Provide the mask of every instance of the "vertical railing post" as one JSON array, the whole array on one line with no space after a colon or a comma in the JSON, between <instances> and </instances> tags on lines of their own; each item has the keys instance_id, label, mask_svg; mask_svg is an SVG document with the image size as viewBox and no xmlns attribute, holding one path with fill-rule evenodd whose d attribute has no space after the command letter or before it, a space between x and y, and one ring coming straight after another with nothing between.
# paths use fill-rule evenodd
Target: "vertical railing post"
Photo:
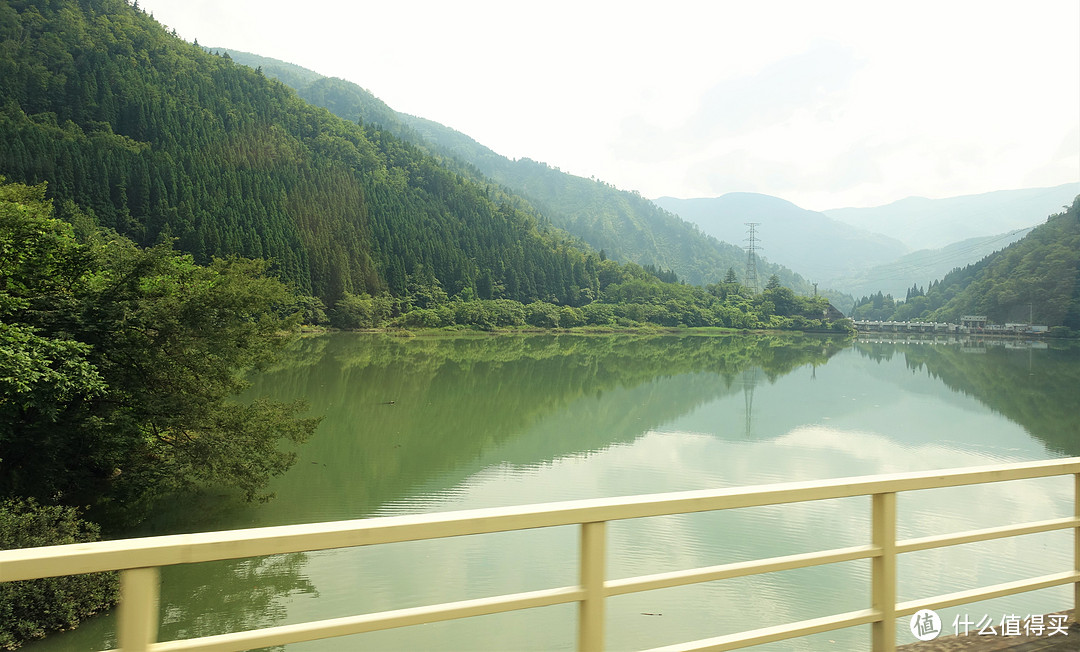
<instances>
[{"instance_id":1,"label":"vertical railing post","mask_svg":"<svg viewBox=\"0 0 1080 652\"><path fill-rule=\"evenodd\" d=\"M896 618L895 611L897 595L896 566L896 493L875 493L872 498L872 545L882 552L872 560L872 608L880 614L881 619L872 623L872 652L894 652L896 643Z\"/></svg>"},{"instance_id":2,"label":"vertical railing post","mask_svg":"<svg viewBox=\"0 0 1080 652\"><path fill-rule=\"evenodd\" d=\"M157 641L159 613L159 569L155 567L122 570L120 576L120 599L118 615L118 637L119 649L125 652L141 652L149 649L149 646Z\"/></svg>"},{"instance_id":3,"label":"vertical railing post","mask_svg":"<svg viewBox=\"0 0 1080 652\"><path fill-rule=\"evenodd\" d=\"M579 603L578 650L582 652L598 652L603 649L604 641L605 596L604 587L605 565L605 539L606 521L582 523L581 534L580 585L584 592L583 598Z\"/></svg>"},{"instance_id":4,"label":"vertical railing post","mask_svg":"<svg viewBox=\"0 0 1080 652\"><path fill-rule=\"evenodd\" d=\"M1080 573L1080 525L1074 529L1074 571ZM1074 475L1074 516L1080 520L1080 472ZM1073 619L1080 622L1080 581L1074 582L1073 611Z\"/></svg>"}]
</instances>

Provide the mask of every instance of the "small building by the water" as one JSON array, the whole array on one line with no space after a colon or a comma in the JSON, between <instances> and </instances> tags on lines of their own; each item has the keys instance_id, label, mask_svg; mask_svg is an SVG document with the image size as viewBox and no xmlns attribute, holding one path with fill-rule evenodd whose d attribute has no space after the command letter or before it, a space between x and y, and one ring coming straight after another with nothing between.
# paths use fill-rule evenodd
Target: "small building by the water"
<instances>
[{"instance_id":1,"label":"small building by the water","mask_svg":"<svg viewBox=\"0 0 1080 652\"><path fill-rule=\"evenodd\" d=\"M986 328L988 320L987 316L983 315L966 315L961 317L961 326L965 328L974 329L982 329Z\"/></svg>"},{"instance_id":2,"label":"small building by the water","mask_svg":"<svg viewBox=\"0 0 1080 652\"><path fill-rule=\"evenodd\" d=\"M845 315L830 302L824 311L823 318L830 322L845 318Z\"/></svg>"}]
</instances>

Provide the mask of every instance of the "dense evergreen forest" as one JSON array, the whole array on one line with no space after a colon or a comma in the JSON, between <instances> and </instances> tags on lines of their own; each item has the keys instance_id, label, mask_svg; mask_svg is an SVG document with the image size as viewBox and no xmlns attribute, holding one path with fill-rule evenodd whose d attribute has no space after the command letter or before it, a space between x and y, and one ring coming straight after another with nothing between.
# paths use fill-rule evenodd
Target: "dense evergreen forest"
<instances>
[{"instance_id":1,"label":"dense evergreen forest","mask_svg":"<svg viewBox=\"0 0 1080 652\"><path fill-rule=\"evenodd\" d=\"M856 319L919 320L957 323L963 314L985 315L991 323L1032 323L1050 326L1056 334L1067 335L1080 330L1080 195L1062 212L1051 216L1022 239L976 263L957 269L924 287L916 285L909 289L903 302L881 293L861 298L851 314Z\"/></svg>"},{"instance_id":2,"label":"dense evergreen forest","mask_svg":"<svg viewBox=\"0 0 1080 652\"><path fill-rule=\"evenodd\" d=\"M147 246L171 239L203 265L216 256L239 254L273 261L272 271L301 294L310 295L308 319L348 327L461 324L483 327L530 324L543 327L648 322L670 326L821 327L821 301L774 301L746 290L680 288L670 266L618 264L552 227L527 200L447 168L436 158L374 125L349 122L306 103L278 81L170 35L148 15L120 0L51 2L9 1L0 7L0 35L4 36L0 70L0 172L17 182L45 183L62 219L81 209L100 224ZM575 313L596 302L650 304L645 308ZM439 314L422 313L403 319L408 312L440 308ZM509 317L489 314L515 305ZM623 288L625 284L650 285L650 290ZM527 305L531 319L516 316ZM549 317L553 310L566 316L558 321Z\"/></svg>"},{"instance_id":3,"label":"dense evergreen forest","mask_svg":"<svg viewBox=\"0 0 1080 652\"><path fill-rule=\"evenodd\" d=\"M525 198L554 224L618 261L670 269L692 284L720 282L729 268L742 269L746 256L741 248L705 235L693 224L683 220L635 192L620 190L602 180L581 178L527 158L511 161L465 135L436 122L397 112L359 85L338 78L328 78L302 67L250 53L228 50L232 58L296 89L300 97L347 120L375 124L441 158L443 163L465 176L490 185L492 181ZM812 291L812 284L786 267L760 261L763 276L776 275L784 285L804 294ZM850 305L848 295L825 295Z\"/></svg>"},{"instance_id":4,"label":"dense evergreen forest","mask_svg":"<svg viewBox=\"0 0 1080 652\"><path fill-rule=\"evenodd\" d=\"M99 223L148 246L170 237L202 263L216 255L235 254L273 259L276 272L299 290L333 304L348 292L404 294L409 274L434 278L451 296L471 287L482 295L489 284L509 299L570 301L581 288L596 287L598 257L574 247L519 202L488 195L483 188L440 166L433 158L384 131L347 122L300 100L284 86L224 57L212 55L169 34L149 16L119 0L89 2L6 2L0 6L0 170L14 181L34 184L47 181L63 217L67 200L92 213Z\"/></svg>"}]
</instances>

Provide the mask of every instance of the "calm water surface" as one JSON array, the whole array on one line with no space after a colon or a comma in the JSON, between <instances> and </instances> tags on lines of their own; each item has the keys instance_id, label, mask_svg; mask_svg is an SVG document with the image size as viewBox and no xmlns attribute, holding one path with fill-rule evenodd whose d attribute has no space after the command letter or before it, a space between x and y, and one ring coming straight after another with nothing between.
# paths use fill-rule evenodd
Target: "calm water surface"
<instances>
[{"instance_id":1,"label":"calm water surface","mask_svg":"<svg viewBox=\"0 0 1080 652\"><path fill-rule=\"evenodd\" d=\"M256 506L215 494L171 501L139 535L286 524L1046 459L1080 454L1080 348L1057 345L851 342L812 337L517 336L407 339L361 333L304 338L281 366L254 379L253 395L306 399L324 421L289 473L275 482L276 499ZM165 568L162 577L162 639L171 639L575 584L578 529L551 529ZM608 600L607 647L617 650L663 645L868 607L869 560L848 563L618 597ZM614 578L869 543L869 498L620 522L610 525L607 577ZM1071 535L1059 532L902 556L899 563L899 599L906 600L1070 569ZM561 606L289 646L290 650L557 650L574 648L576 607ZM900 538L1064 516L1071 510L1071 480L1059 478L901 495L899 503ZM1057 588L940 612L948 627L956 616L1044 613L1069 607L1069 589ZM115 644L113 617L107 615L28 650L101 649ZM867 650L868 625L754 650ZM909 640L906 619L897 625L903 642Z\"/></svg>"}]
</instances>

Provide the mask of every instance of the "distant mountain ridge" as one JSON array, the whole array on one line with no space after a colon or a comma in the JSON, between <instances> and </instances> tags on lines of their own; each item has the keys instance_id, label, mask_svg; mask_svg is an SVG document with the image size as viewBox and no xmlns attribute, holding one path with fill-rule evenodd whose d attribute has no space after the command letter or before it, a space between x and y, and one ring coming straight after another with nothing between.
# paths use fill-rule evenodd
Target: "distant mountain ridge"
<instances>
[{"instance_id":1,"label":"distant mountain ridge","mask_svg":"<svg viewBox=\"0 0 1080 652\"><path fill-rule=\"evenodd\" d=\"M509 160L466 135L430 120L396 112L361 86L344 80L324 77L312 71L261 56L226 48L209 48L226 52L234 61L253 67L294 87L301 98L350 121L376 125L438 156L458 163L461 174L473 174L476 181L490 180L527 199L553 224L616 260L673 270L682 279L695 284L720 282L730 268L742 276L747 256L740 246L719 240L701 231L697 226L665 210L635 192L622 191L602 181L574 176L528 158ZM812 284L790 268L764 261L758 273L764 279L775 273L785 285L805 294L813 292ZM850 304L852 297L834 293L837 304Z\"/></svg>"},{"instance_id":2,"label":"distant mountain ridge","mask_svg":"<svg viewBox=\"0 0 1080 652\"><path fill-rule=\"evenodd\" d=\"M1080 193L1080 181L1051 187L1005 190L939 199L911 197L878 207L828 209L824 215L859 228L887 235L903 242L913 250L941 248L970 238L987 236L1030 227L1043 222L1048 214L1071 204L1074 197Z\"/></svg>"},{"instance_id":3,"label":"distant mountain ridge","mask_svg":"<svg viewBox=\"0 0 1080 652\"><path fill-rule=\"evenodd\" d=\"M940 279L954 269L970 264L1006 247L1031 232L1031 227L997 235L972 238L960 241L939 249L924 249L906 254L892 261L852 273L837 281L837 285L859 297L879 292L902 298L913 284L924 288L930 283Z\"/></svg>"},{"instance_id":4,"label":"distant mountain ridge","mask_svg":"<svg viewBox=\"0 0 1080 652\"><path fill-rule=\"evenodd\" d=\"M833 219L822 213L803 209L783 199L762 194L735 192L712 198L678 199L664 196L653 201L660 206L700 226L705 233L729 242L739 242L746 238L748 222L757 223L756 236L760 241L761 255L767 260L799 270L811 280L823 286L849 291L840 282L853 273L895 259L907 252L907 247L899 241L886 236L856 228Z\"/></svg>"},{"instance_id":5,"label":"distant mountain ridge","mask_svg":"<svg viewBox=\"0 0 1080 652\"><path fill-rule=\"evenodd\" d=\"M764 258L800 270L812 280L858 297L881 292L902 298L912 285L924 287L955 269L965 267L1020 239L1048 214L1071 202L1080 191L1080 183L1052 187L1002 191L942 199L910 198L879 207L833 209L821 212L808 211L780 198L752 193L731 193L715 198L678 199L661 196L655 203L695 223L712 236L731 241L746 237L746 222L760 222L756 233ZM945 244L930 246L931 241Z\"/></svg>"}]
</instances>

